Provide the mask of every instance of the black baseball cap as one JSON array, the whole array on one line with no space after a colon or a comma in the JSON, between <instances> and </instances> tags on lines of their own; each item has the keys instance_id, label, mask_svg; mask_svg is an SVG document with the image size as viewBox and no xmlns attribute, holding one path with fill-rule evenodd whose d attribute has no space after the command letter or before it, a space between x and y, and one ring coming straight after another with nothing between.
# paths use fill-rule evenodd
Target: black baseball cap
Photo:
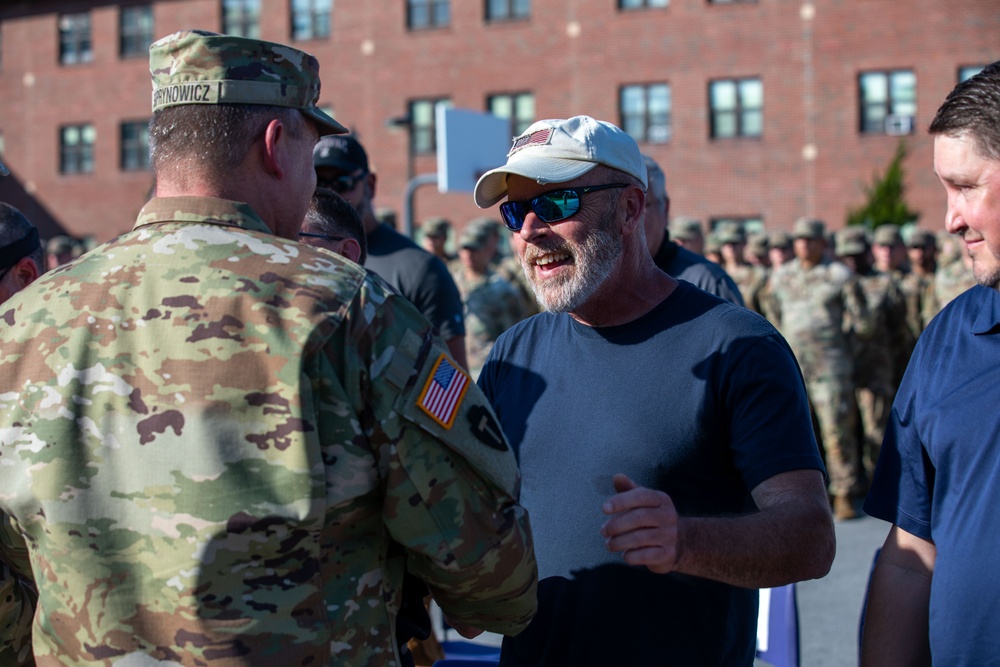
<instances>
[{"instance_id":1,"label":"black baseball cap","mask_svg":"<svg viewBox=\"0 0 1000 667\"><path fill-rule=\"evenodd\" d=\"M369 167L367 155L360 143L351 135L327 135L320 139L313 150L314 167L329 167L339 169L348 173L352 173L361 170L368 173Z\"/></svg>"}]
</instances>

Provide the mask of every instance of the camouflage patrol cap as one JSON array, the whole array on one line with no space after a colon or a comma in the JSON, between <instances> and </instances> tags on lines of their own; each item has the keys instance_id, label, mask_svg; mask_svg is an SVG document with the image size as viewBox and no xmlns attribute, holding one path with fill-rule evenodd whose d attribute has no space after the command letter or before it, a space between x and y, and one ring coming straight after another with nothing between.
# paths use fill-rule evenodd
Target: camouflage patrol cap
<instances>
[{"instance_id":1,"label":"camouflage patrol cap","mask_svg":"<svg viewBox=\"0 0 1000 667\"><path fill-rule=\"evenodd\" d=\"M488 228L482 225L469 224L462 232L459 243L460 248L476 250L483 248L488 242L491 234Z\"/></svg>"},{"instance_id":2,"label":"camouflage patrol cap","mask_svg":"<svg viewBox=\"0 0 1000 667\"><path fill-rule=\"evenodd\" d=\"M500 231L500 222L493 218L486 216L474 218L467 223L467 227L474 227L479 229L483 229L487 236L498 236Z\"/></svg>"},{"instance_id":3,"label":"camouflage patrol cap","mask_svg":"<svg viewBox=\"0 0 1000 667\"><path fill-rule=\"evenodd\" d=\"M425 237L439 237L447 234L450 227L450 223L446 218L437 216L426 219L421 225L421 229Z\"/></svg>"},{"instance_id":4,"label":"camouflage patrol cap","mask_svg":"<svg viewBox=\"0 0 1000 667\"><path fill-rule=\"evenodd\" d=\"M914 229L910 234L907 244L908 248L936 247L936 237L929 231L922 229Z\"/></svg>"},{"instance_id":5,"label":"camouflage patrol cap","mask_svg":"<svg viewBox=\"0 0 1000 667\"><path fill-rule=\"evenodd\" d=\"M716 235L720 244L740 244L745 243L746 239L745 231L743 230L742 226L737 223L725 223L716 230Z\"/></svg>"},{"instance_id":6,"label":"camouflage patrol cap","mask_svg":"<svg viewBox=\"0 0 1000 667\"><path fill-rule=\"evenodd\" d=\"M704 253L718 253L721 249L721 244L716 233L712 232L704 236Z\"/></svg>"},{"instance_id":7,"label":"camouflage patrol cap","mask_svg":"<svg viewBox=\"0 0 1000 667\"><path fill-rule=\"evenodd\" d=\"M747 236L747 251L756 256L763 256L767 254L769 247L769 241L767 235L760 233L757 233Z\"/></svg>"},{"instance_id":8,"label":"camouflage patrol cap","mask_svg":"<svg viewBox=\"0 0 1000 667\"><path fill-rule=\"evenodd\" d=\"M825 240L825 226L822 221L803 217L796 220L793 227L792 237L796 239L802 239Z\"/></svg>"},{"instance_id":9,"label":"camouflage patrol cap","mask_svg":"<svg viewBox=\"0 0 1000 667\"><path fill-rule=\"evenodd\" d=\"M316 106L320 91L319 64L315 57L297 49L282 44L197 30L185 30L163 38L150 45L150 71L153 85L152 104L153 112L169 107L193 104L238 104L271 105L298 109L315 123L320 135L347 133L348 130Z\"/></svg>"},{"instance_id":10,"label":"camouflage patrol cap","mask_svg":"<svg viewBox=\"0 0 1000 667\"><path fill-rule=\"evenodd\" d=\"M57 235L46 242L46 253L56 255L77 251L81 246L80 242L75 238L65 235Z\"/></svg>"},{"instance_id":11,"label":"camouflage patrol cap","mask_svg":"<svg viewBox=\"0 0 1000 667\"><path fill-rule=\"evenodd\" d=\"M866 231L863 227L857 226L850 226L836 232L835 239L835 254L839 256L850 256L864 254L868 249L869 245Z\"/></svg>"},{"instance_id":12,"label":"camouflage patrol cap","mask_svg":"<svg viewBox=\"0 0 1000 667\"><path fill-rule=\"evenodd\" d=\"M768 241L769 248L780 249L790 249L792 245L792 238L787 231L777 231L770 234Z\"/></svg>"},{"instance_id":13,"label":"camouflage patrol cap","mask_svg":"<svg viewBox=\"0 0 1000 667\"><path fill-rule=\"evenodd\" d=\"M670 238L686 241L694 241L703 238L703 232L701 223L698 219L677 217L670 222L668 228Z\"/></svg>"},{"instance_id":14,"label":"camouflage patrol cap","mask_svg":"<svg viewBox=\"0 0 1000 667\"><path fill-rule=\"evenodd\" d=\"M876 228L873 237L873 244L884 246L893 246L902 244L902 239L898 225L885 224Z\"/></svg>"}]
</instances>

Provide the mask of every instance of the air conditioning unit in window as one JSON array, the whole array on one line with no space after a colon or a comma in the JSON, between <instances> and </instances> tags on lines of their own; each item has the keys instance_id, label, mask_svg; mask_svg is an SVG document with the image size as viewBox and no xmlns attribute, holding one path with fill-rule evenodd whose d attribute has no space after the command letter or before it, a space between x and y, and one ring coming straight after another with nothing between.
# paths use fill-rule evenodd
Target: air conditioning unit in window
<instances>
[{"instance_id":1,"label":"air conditioning unit in window","mask_svg":"<svg viewBox=\"0 0 1000 667\"><path fill-rule=\"evenodd\" d=\"M885 117L884 126L886 135L897 136L907 135L912 134L914 118L908 115L889 114Z\"/></svg>"},{"instance_id":2,"label":"air conditioning unit in window","mask_svg":"<svg viewBox=\"0 0 1000 667\"><path fill-rule=\"evenodd\" d=\"M670 125L663 124L661 125L650 125L647 133L649 143L666 143L670 141L671 135L671 129Z\"/></svg>"}]
</instances>

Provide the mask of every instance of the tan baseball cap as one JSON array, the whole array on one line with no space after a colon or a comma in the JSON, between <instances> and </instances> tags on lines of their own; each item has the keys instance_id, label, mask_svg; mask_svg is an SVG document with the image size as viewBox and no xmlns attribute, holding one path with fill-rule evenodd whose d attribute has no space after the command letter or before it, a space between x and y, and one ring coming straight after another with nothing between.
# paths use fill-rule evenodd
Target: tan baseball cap
<instances>
[{"instance_id":1,"label":"tan baseball cap","mask_svg":"<svg viewBox=\"0 0 1000 667\"><path fill-rule=\"evenodd\" d=\"M622 171L638 179L645 189L647 185L647 170L645 162L634 139L615 125L586 116L578 116L567 119L551 119L538 121L528 127L524 133L514 139L505 165L487 172L477 181L474 193L475 202L481 208L490 208L507 195L507 176L513 174L534 180L540 184L566 182L580 177L600 164Z\"/></svg>"}]
</instances>

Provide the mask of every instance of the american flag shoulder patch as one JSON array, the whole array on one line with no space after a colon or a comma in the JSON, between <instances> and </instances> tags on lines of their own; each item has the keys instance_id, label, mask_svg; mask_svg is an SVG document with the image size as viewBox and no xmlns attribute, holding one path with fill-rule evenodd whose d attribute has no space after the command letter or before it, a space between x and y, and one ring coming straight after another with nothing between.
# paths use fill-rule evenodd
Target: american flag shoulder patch
<instances>
[{"instance_id":1,"label":"american flag shoulder patch","mask_svg":"<svg viewBox=\"0 0 1000 667\"><path fill-rule=\"evenodd\" d=\"M471 382L469 376L451 361L445 354L440 354L423 388L417 401L417 406L445 429L450 429L454 421L465 394Z\"/></svg>"}]
</instances>

